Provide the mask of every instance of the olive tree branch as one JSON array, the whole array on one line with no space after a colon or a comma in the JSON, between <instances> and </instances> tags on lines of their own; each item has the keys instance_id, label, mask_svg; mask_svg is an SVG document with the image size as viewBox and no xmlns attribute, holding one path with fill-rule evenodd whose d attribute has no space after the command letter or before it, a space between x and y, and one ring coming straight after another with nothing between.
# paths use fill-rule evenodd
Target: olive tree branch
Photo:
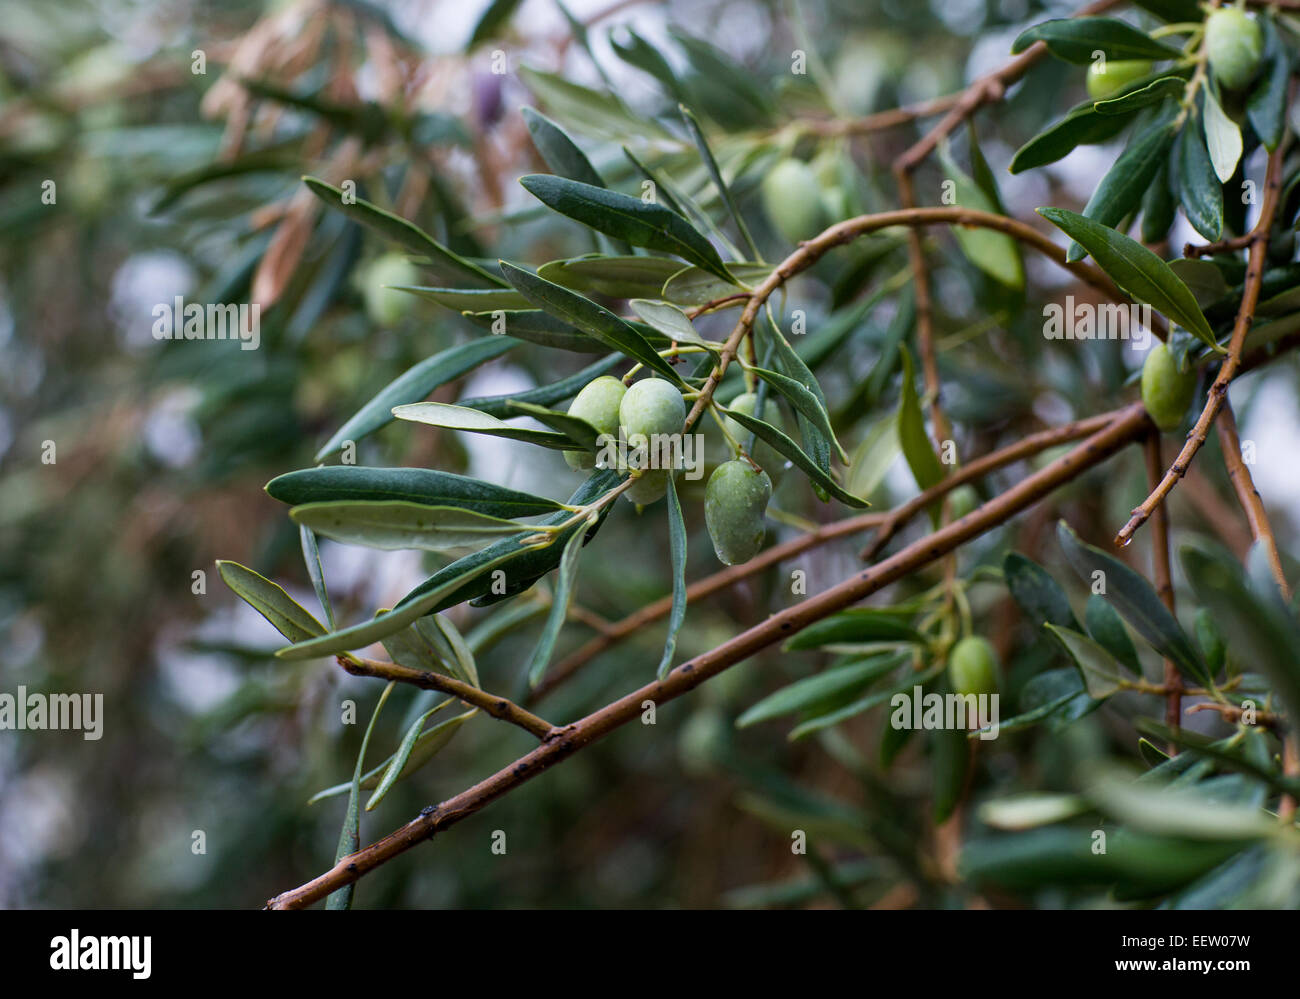
<instances>
[{"instance_id":1,"label":"olive tree branch","mask_svg":"<svg viewBox=\"0 0 1300 999\"><path fill-rule=\"evenodd\" d=\"M336 657L339 664L346 672L356 676L371 677L409 684L424 689L446 693L496 718L519 727L544 741L556 732L555 726L504 698L497 696L450 676L430 671L408 667L400 664L341 655Z\"/></svg>"},{"instance_id":2,"label":"olive tree branch","mask_svg":"<svg viewBox=\"0 0 1300 999\"><path fill-rule=\"evenodd\" d=\"M1251 327L1260 295L1266 259L1269 232L1277 212L1283 171L1283 162L1288 143L1285 139L1269 157L1260 217L1250 234L1250 248L1241 302L1229 342L1228 352L1209 390L1206 403L1177 458L1141 505L1134 510L1130 519L1114 538L1117 545L1127 545L1134 534L1161 504L1185 472L1208 436L1209 429L1225 400L1229 386L1240 365L1245 338Z\"/></svg>"},{"instance_id":3,"label":"olive tree branch","mask_svg":"<svg viewBox=\"0 0 1300 999\"><path fill-rule=\"evenodd\" d=\"M389 835L339 861L333 868L307 883L267 901L270 909L302 908L347 885L434 835L467 817L562 760L640 716L649 705L661 705L679 697L721 672L829 615L855 603L953 551L956 547L998 526L1151 430L1151 425L1140 402L1123 408L1109 424L1071 451L975 511L922 538L874 566L747 629L721 645L673 669L661 680L653 681L572 724L558 729L541 745L483 781L436 806L432 806Z\"/></svg>"}]
</instances>

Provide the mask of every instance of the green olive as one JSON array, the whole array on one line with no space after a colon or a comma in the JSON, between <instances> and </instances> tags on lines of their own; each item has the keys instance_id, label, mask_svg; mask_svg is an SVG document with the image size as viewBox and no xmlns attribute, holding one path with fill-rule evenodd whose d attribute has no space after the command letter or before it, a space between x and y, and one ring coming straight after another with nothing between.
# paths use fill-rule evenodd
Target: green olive
<instances>
[{"instance_id":1,"label":"green olive","mask_svg":"<svg viewBox=\"0 0 1300 999\"><path fill-rule=\"evenodd\" d=\"M814 170L806 163L796 159L786 159L779 163L765 176L761 186L763 204L768 216L780 234L792 243L808 239L825 229L827 220L821 198L822 192Z\"/></svg>"},{"instance_id":2,"label":"green olive","mask_svg":"<svg viewBox=\"0 0 1300 999\"><path fill-rule=\"evenodd\" d=\"M1086 82L1088 94L1096 101L1111 97L1129 84L1150 74L1153 68L1153 62L1146 60L1104 60L1090 64Z\"/></svg>"},{"instance_id":3,"label":"green olive","mask_svg":"<svg viewBox=\"0 0 1300 999\"><path fill-rule=\"evenodd\" d=\"M419 284L419 275L414 265L401 253L387 253L375 259L366 270L363 279L363 294L366 310L371 320L380 326L392 326L409 312L415 299L410 293L393 290L393 286Z\"/></svg>"},{"instance_id":4,"label":"green olive","mask_svg":"<svg viewBox=\"0 0 1300 999\"><path fill-rule=\"evenodd\" d=\"M751 456L757 464L767 472L776 483L784 472L786 459L765 442L756 438L754 451ZM775 401L769 397L766 401L760 418L782 432L786 433L786 424ZM757 393L744 392L727 404L727 408L753 417L757 401ZM743 446L750 436L750 431L730 417L724 417L724 425L727 433Z\"/></svg>"},{"instance_id":5,"label":"green olive","mask_svg":"<svg viewBox=\"0 0 1300 999\"><path fill-rule=\"evenodd\" d=\"M1159 343L1151 348L1144 364L1141 379L1142 400L1151 419L1161 431L1168 432L1177 429L1181 424L1194 395L1196 386L1196 371L1180 372L1173 356L1165 344Z\"/></svg>"},{"instance_id":6,"label":"green olive","mask_svg":"<svg viewBox=\"0 0 1300 999\"><path fill-rule=\"evenodd\" d=\"M681 434L686 416L685 402L679 391L665 379L649 378L637 382L627 389L619 405L619 419L623 434L629 446L635 448L657 449L653 454L647 449L648 467L661 467L671 455L672 441L665 439Z\"/></svg>"},{"instance_id":7,"label":"green olive","mask_svg":"<svg viewBox=\"0 0 1300 999\"><path fill-rule=\"evenodd\" d=\"M601 436L608 435L617 439L620 422L620 405L627 391L626 387L619 378L606 375L597 378L587 384L575 397L568 410L568 414L584 420L594 426ZM570 467L576 470L593 468L596 456L586 452L575 451L564 451L564 457Z\"/></svg>"},{"instance_id":8,"label":"green olive","mask_svg":"<svg viewBox=\"0 0 1300 999\"><path fill-rule=\"evenodd\" d=\"M1206 20L1204 42L1210 68L1216 80L1232 91L1242 89L1254 79L1260 68L1264 44L1260 24L1238 8L1227 8L1213 11Z\"/></svg>"},{"instance_id":9,"label":"green olive","mask_svg":"<svg viewBox=\"0 0 1300 999\"><path fill-rule=\"evenodd\" d=\"M673 474L671 470L665 469L648 469L641 472L635 479L632 484L622 495L630 502L639 507L646 506L659 500L666 494L669 476Z\"/></svg>"},{"instance_id":10,"label":"green olive","mask_svg":"<svg viewBox=\"0 0 1300 999\"><path fill-rule=\"evenodd\" d=\"M998 665L996 652L988 640L980 636L969 636L960 640L952 649L949 656L948 670L950 682L955 693L962 695L972 694L976 695L996 693L998 688Z\"/></svg>"},{"instance_id":11,"label":"green olive","mask_svg":"<svg viewBox=\"0 0 1300 999\"><path fill-rule=\"evenodd\" d=\"M718 558L723 564L732 565L748 561L761 549L765 535L764 515L772 492L772 483L766 472L754 470L747 461L734 460L720 464L710 477L706 488L705 507L706 525Z\"/></svg>"}]
</instances>

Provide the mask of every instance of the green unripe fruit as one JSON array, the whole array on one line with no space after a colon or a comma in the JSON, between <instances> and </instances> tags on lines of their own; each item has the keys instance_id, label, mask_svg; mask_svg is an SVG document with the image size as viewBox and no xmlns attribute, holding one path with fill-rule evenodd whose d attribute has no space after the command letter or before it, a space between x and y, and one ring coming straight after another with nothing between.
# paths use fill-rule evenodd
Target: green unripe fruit
<instances>
[{"instance_id":1,"label":"green unripe fruit","mask_svg":"<svg viewBox=\"0 0 1300 999\"><path fill-rule=\"evenodd\" d=\"M371 321L383 326L392 326L410 311L414 303L411 293L394 290L392 286L420 284L416 267L401 253L389 253L376 258L366 270L363 280L363 295L366 309Z\"/></svg>"},{"instance_id":2,"label":"green unripe fruit","mask_svg":"<svg viewBox=\"0 0 1300 999\"><path fill-rule=\"evenodd\" d=\"M1254 79L1260 68L1264 44L1261 26L1243 11L1235 8L1215 10L1206 20L1204 42L1210 68L1215 78L1224 86L1232 90L1242 89Z\"/></svg>"},{"instance_id":3,"label":"green unripe fruit","mask_svg":"<svg viewBox=\"0 0 1300 999\"><path fill-rule=\"evenodd\" d=\"M1153 68L1153 62L1146 60L1104 60L1090 64L1087 74L1086 85L1089 96L1094 100L1101 100L1112 96L1129 84L1150 74Z\"/></svg>"},{"instance_id":4,"label":"green unripe fruit","mask_svg":"<svg viewBox=\"0 0 1300 999\"><path fill-rule=\"evenodd\" d=\"M686 415L685 402L679 391L665 379L650 378L638 382L628 388L619 405L619 420L628 446L635 448L646 448L647 465L652 468L662 466L671 453L671 442L664 439L682 432ZM649 453L657 444L659 451L655 454Z\"/></svg>"},{"instance_id":5,"label":"green unripe fruit","mask_svg":"<svg viewBox=\"0 0 1300 999\"><path fill-rule=\"evenodd\" d=\"M627 391L626 387L620 379L612 376L601 376L588 383L575 397L568 410L568 414L589 422L601 434L617 438L620 424L620 405ZM570 467L576 470L593 468L595 462L595 456L586 452L574 451L564 451L564 457Z\"/></svg>"},{"instance_id":6,"label":"green unripe fruit","mask_svg":"<svg viewBox=\"0 0 1300 999\"><path fill-rule=\"evenodd\" d=\"M949 679L955 693L962 695L987 695L996 693L998 688L998 666L996 653L989 641L981 636L968 636L957 643L950 652L948 667Z\"/></svg>"},{"instance_id":7,"label":"green unripe fruit","mask_svg":"<svg viewBox=\"0 0 1300 999\"><path fill-rule=\"evenodd\" d=\"M764 515L772 492L771 480L766 472L755 471L747 461L733 460L718 466L710 477L706 488L705 507L706 524L718 558L723 564L732 565L748 561L761 549L765 535Z\"/></svg>"},{"instance_id":8,"label":"green unripe fruit","mask_svg":"<svg viewBox=\"0 0 1300 999\"><path fill-rule=\"evenodd\" d=\"M765 442L756 437L752 459L777 482L784 472L786 459ZM726 407L753 417L757 403L757 393L746 392L732 400ZM761 419L785 433L786 425L779 408L770 397L765 403ZM743 446L750 439L750 431L730 417L724 417L724 426L728 434Z\"/></svg>"},{"instance_id":9,"label":"green unripe fruit","mask_svg":"<svg viewBox=\"0 0 1300 999\"><path fill-rule=\"evenodd\" d=\"M1161 431L1168 432L1177 429L1181 424L1194 395L1196 386L1196 375L1195 371L1180 372L1173 356L1165 344L1157 343L1149 352L1144 365L1141 378L1141 392L1144 405L1151 419Z\"/></svg>"},{"instance_id":10,"label":"green unripe fruit","mask_svg":"<svg viewBox=\"0 0 1300 999\"><path fill-rule=\"evenodd\" d=\"M796 159L787 159L777 164L765 177L761 186L763 205L768 216L779 233L792 243L808 239L822 231L827 225L825 212L821 200L821 187L813 170L808 164Z\"/></svg>"},{"instance_id":11,"label":"green unripe fruit","mask_svg":"<svg viewBox=\"0 0 1300 999\"><path fill-rule=\"evenodd\" d=\"M639 507L646 506L659 500L666 494L669 476L673 473L669 469L648 469L643 471L635 479L632 484L622 495L630 502Z\"/></svg>"}]
</instances>

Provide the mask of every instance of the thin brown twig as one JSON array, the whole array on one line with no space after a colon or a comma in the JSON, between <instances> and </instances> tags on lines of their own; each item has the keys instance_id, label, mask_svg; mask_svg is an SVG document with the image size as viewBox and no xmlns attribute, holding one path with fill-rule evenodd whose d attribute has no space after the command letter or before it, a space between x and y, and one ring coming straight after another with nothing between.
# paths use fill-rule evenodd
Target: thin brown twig
<instances>
[{"instance_id":1,"label":"thin brown twig","mask_svg":"<svg viewBox=\"0 0 1300 999\"><path fill-rule=\"evenodd\" d=\"M1216 424L1227 473L1246 518L1254 541L1263 545L1271 570L1285 599L1290 601L1291 591L1284 573L1275 536L1260 496L1253 482L1253 478L1243 457L1238 430L1230 400L1225 399Z\"/></svg>"},{"instance_id":2,"label":"thin brown twig","mask_svg":"<svg viewBox=\"0 0 1300 999\"><path fill-rule=\"evenodd\" d=\"M1152 553L1153 573L1159 598L1169 612L1175 614L1175 597L1171 572L1169 546L1168 511L1162 504L1152 515ZM1181 727L1182 681L1176 664L1167 657L1163 663L1163 680L1166 691L1165 724L1175 730ZM1149 489L1158 482L1163 468L1159 434L1154 432L1147 436L1144 446L1144 455ZM1170 756L1179 752L1177 744L1169 743Z\"/></svg>"},{"instance_id":3,"label":"thin brown twig","mask_svg":"<svg viewBox=\"0 0 1300 999\"><path fill-rule=\"evenodd\" d=\"M446 693L482 710L491 716L522 728L543 741L553 736L557 729L552 724L508 700L446 675L392 663L341 655L336 657L340 666L351 675L371 677L409 684L424 689Z\"/></svg>"},{"instance_id":4,"label":"thin brown twig","mask_svg":"<svg viewBox=\"0 0 1300 999\"><path fill-rule=\"evenodd\" d=\"M1115 544L1124 546L1164 500L1185 472L1208 436L1209 429L1226 397L1228 388L1240 365L1245 338L1251 327L1260 295L1267 251L1268 235L1277 211L1282 178L1283 162L1287 144L1284 140L1269 157L1263 202L1259 219L1251 234L1252 238L1241 302L1229 343L1227 354L1209 391L1206 403L1179 455L1160 481L1117 534Z\"/></svg>"}]
</instances>

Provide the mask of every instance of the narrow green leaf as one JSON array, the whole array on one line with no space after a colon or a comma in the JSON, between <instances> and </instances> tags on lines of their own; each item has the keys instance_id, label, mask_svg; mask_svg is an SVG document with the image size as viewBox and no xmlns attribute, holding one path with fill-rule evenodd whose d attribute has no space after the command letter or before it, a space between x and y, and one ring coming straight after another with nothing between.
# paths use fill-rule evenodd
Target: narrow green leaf
<instances>
[{"instance_id":1,"label":"narrow green leaf","mask_svg":"<svg viewBox=\"0 0 1300 999\"><path fill-rule=\"evenodd\" d=\"M940 665L921 673L910 673L894 685L882 691L870 693L847 705L799 724L786 737L791 741L797 741L824 729L848 720L876 707L889 703L896 694L905 692L911 694L918 685L922 687L939 676L944 668ZM907 653L902 653L898 660L901 664L911 656Z\"/></svg>"},{"instance_id":2,"label":"narrow green leaf","mask_svg":"<svg viewBox=\"0 0 1300 999\"><path fill-rule=\"evenodd\" d=\"M909 612L900 612L887 608L851 608L818 621L803 629L783 647L788 651L799 651L837 645L865 644L883 642L920 642L923 638L910 624L913 615Z\"/></svg>"},{"instance_id":3,"label":"narrow green leaf","mask_svg":"<svg viewBox=\"0 0 1300 999\"><path fill-rule=\"evenodd\" d=\"M1093 104L1097 113L1105 115L1128 114L1183 93L1186 87L1186 82L1182 77L1174 75L1161 77L1138 89L1125 92L1122 96L1098 101Z\"/></svg>"},{"instance_id":4,"label":"narrow green leaf","mask_svg":"<svg viewBox=\"0 0 1300 999\"><path fill-rule=\"evenodd\" d=\"M1116 660L1102 646L1077 631L1048 623L1044 627L1055 636L1078 668L1088 694L1097 700L1108 698L1119 690L1120 673Z\"/></svg>"},{"instance_id":5,"label":"narrow green leaf","mask_svg":"<svg viewBox=\"0 0 1300 999\"><path fill-rule=\"evenodd\" d=\"M672 253L726 281L733 280L713 245L678 214L662 206L599 187L549 175L527 175L519 181L529 192L554 210L591 228L643 248Z\"/></svg>"},{"instance_id":6,"label":"narrow green leaf","mask_svg":"<svg viewBox=\"0 0 1300 999\"><path fill-rule=\"evenodd\" d=\"M528 663L526 673L530 688L535 688L541 680L550 661L563 624L567 618L579 556L582 548L584 533L577 530L565 545L553 591L551 608L541 634Z\"/></svg>"},{"instance_id":7,"label":"narrow green leaf","mask_svg":"<svg viewBox=\"0 0 1300 999\"><path fill-rule=\"evenodd\" d=\"M1176 161L1180 200L1186 219L1200 235L1210 241L1216 241L1222 237L1223 215L1223 191L1206 148L1199 116L1190 119L1180 133L1176 153Z\"/></svg>"},{"instance_id":8,"label":"narrow green leaf","mask_svg":"<svg viewBox=\"0 0 1300 999\"><path fill-rule=\"evenodd\" d=\"M684 620L687 604L686 564L687 560L687 533L675 482L675 476L669 475L667 482L667 496L670 552L673 578L673 593L666 640L660 663L657 670L657 675L661 680L672 667L679 631Z\"/></svg>"},{"instance_id":9,"label":"narrow green leaf","mask_svg":"<svg viewBox=\"0 0 1300 999\"><path fill-rule=\"evenodd\" d=\"M360 826L359 801L361 776L364 769L364 760L375 724L394 686L395 681L391 681L385 686L365 731L354 769L347 808L336 851L335 864L360 849ZM326 897L326 910L350 910L356 884L349 884Z\"/></svg>"},{"instance_id":10,"label":"narrow green leaf","mask_svg":"<svg viewBox=\"0 0 1300 999\"><path fill-rule=\"evenodd\" d=\"M1041 565L1013 551L1004 558L1003 567L1005 579L1013 598L1037 629L1046 623L1077 631L1081 630L1065 592Z\"/></svg>"},{"instance_id":11,"label":"narrow green leaf","mask_svg":"<svg viewBox=\"0 0 1300 999\"><path fill-rule=\"evenodd\" d=\"M764 280L772 273L772 267L766 264L746 263L732 263L728 268L735 280L721 279L703 268L691 267L680 270L664 283L661 296L666 300L685 308L698 307L738 293L737 280L750 288Z\"/></svg>"},{"instance_id":12,"label":"narrow green leaf","mask_svg":"<svg viewBox=\"0 0 1300 999\"><path fill-rule=\"evenodd\" d=\"M1218 353L1224 352L1216 343L1213 332L1190 290L1158 256L1127 236L1075 213L1060 208L1040 208L1038 212L1083 246L1099 265L1127 294L1151 306L1192 333Z\"/></svg>"},{"instance_id":13,"label":"narrow green leaf","mask_svg":"<svg viewBox=\"0 0 1300 999\"><path fill-rule=\"evenodd\" d=\"M545 347L579 353L600 353L609 348L603 342L573 327L573 324L539 309L532 307L518 310L500 310L488 312L464 312L463 316L476 325L491 331L493 336L509 336L520 341L525 341Z\"/></svg>"},{"instance_id":14,"label":"narrow green leaf","mask_svg":"<svg viewBox=\"0 0 1300 999\"><path fill-rule=\"evenodd\" d=\"M468 643L452 620L446 614L432 614L418 620L413 627L442 657L452 675L476 687L481 686L474 654Z\"/></svg>"},{"instance_id":15,"label":"narrow green leaf","mask_svg":"<svg viewBox=\"0 0 1300 999\"><path fill-rule=\"evenodd\" d=\"M1083 213L1084 217L1100 225L1114 229L1128 216L1136 210L1157 172L1167 165L1169 150L1177 132L1171 123L1138 133L1115 162L1095 190ZM1070 246L1067 257L1070 261L1081 260L1085 254L1084 248L1076 242Z\"/></svg>"},{"instance_id":16,"label":"narrow green leaf","mask_svg":"<svg viewBox=\"0 0 1300 999\"><path fill-rule=\"evenodd\" d=\"M1017 241L1006 234L983 228L957 226L952 229L952 233L963 253L972 264L1003 285L1017 289L1024 288L1024 267ZM997 214L1003 214L996 200L960 168L952 157L946 141L939 146L939 156L944 169L954 186L955 203L965 208Z\"/></svg>"},{"instance_id":17,"label":"narrow green leaf","mask_svg":"<svg viewBox=\"0 0 1300 999\"><path fill-rule=\"evenodd\" d=\"M643 298L658 298L666 281L684 269L680 261L661 257L641 256L591 256L552 261L541 266L537 272L538 276L566 288L589 295L599 295L620 299Z\"/></svg>"},{"instance_id":18,"label":"narrow green leaf","mask_svg":"<svg viewBox=\"0 0 1300 999\"><path fill-rule=\"evenodd\" d=\"M319 462L337 450L347 441L356 442L368 434L388 424L393 418L392 408L423 399L436 388L460 377L476 367L501 355L519 345L520 341L503 336L473 341L443 350L419 363L391 382L370 400L335 433L317 453L315 460Z\"/></svg>"},{"instance_id":19,"label":"narrow green leaf","mask_svg":"<svg viewBox=\"0 0 1300 999\"><path fill-rule=\"evenodd\" d=\"M844 463L848 464L849 458L836 438L832 429L829 416L820 400L800 382L783 374L753 365L750 370L784 397L798 413L802 414L837 450Z\"/></svg>"},{"instance_id":20,"label":"narrow green leaf","mask_svg":"<svg viewBox=\"0 0 1300 999\"><path fill-rule=\"evenodd\" d=\"M382 209L365 199L345 194L342 190L313 177L303 177L304 183L326 204L374 230L391 241L428 260L425 266L441 280L453 285L458 284L484 288L504 286L503 281L440 244L414 224Z\"/></svg>"},{"instance_id":21,"label":"narrow green leaf","mask_svg":"<svg viewBox=\"0 0 1300 999\"><path fill-rule=\"evenodd\" d=\"M453 576L415 599L371 620L286 647L276 653L277 658L292 661L321 657L361 648L401 629L435 609L441 599L477 577L514 557L518 550L507 550L488 561L465 569L462 574Z\"/></svg>"},{"instance_id":22,"label":"narrow green leaf","mask_svg":"<svg viewBox=\"0 0 1300 999\"><path fill-rule=\"evenodd\" d=\"M845 488L852 494L869 498L883 480L901 451L896 417L889 415L877 421L852 454Z\"/></svg>"},{"instance_id":23,"label":"narrow green leaf","mask_svg":"<svg viewBox=\"0 0 1300 999\"><path fill-rule=\"evenodd\" d=\"M536 305L553 315L583 330L610 348L619 351L663 375L676 385L685 384L671 364L659 355L640 332L610 311L578 294L507 263L502 263L502 270L509 281Z\"/></svg>"},{"instance_id":24,"label":"narrow green leaf","mask_svg":"<svg viewBox=\"0 0 1300 999\"><path fill-rule=\"evenodd\" d=\"M1090 65L1096 51L1101 51L1108 60L1165 60L1179 57L1181 52L1154 39L1138 29L1118 19L1103 17L1075 17L1048 20L1025 30L1013 42L1011 53L1018 54L1040 40L1044 42L1052 54L1063 60L1080 65Z\"/></svg>"},{"instance_id":25,"label":"narrow green leaf","mask_svg":"<svg viewBox=\"0 0 1300 999\"><path fill-rule=\"evenodd\" d=\"M242 565L233 561L217 560L218 572L226 585L256 610L285 637L294 642L306 640L325 633L325 629L314 616L294 600L277 584Z\"/></svg>"},{"instance_id":26,"label":"narrow green leaf","mask_svg":"<svg viewBox=\"0 0 1300 999\"><path fill-rule=\"evenodd\" d=\"M1060 160L1080 145L1092 145L1106 142L1121 132L1134 112L1100 114L1090 100L1070 110L1065 117L1049 126L1031 138L1015 153L1009 171L1016 174Z\"/></svg>"},{"instance_id":27,"label":"narrow green leaf","mask_svg":"<svg viewBox=\"0 0 1300 999\"><path fill-rule=\"evenodd\" d=\"M265 489L269 496L292 506L307 504L349 501L396 501L440 507L458 507L494 517L525 517L551 513L564 508L556 501L470 477L426 468L380 468L342 465L317 467L282 474L268 482Z\"/></svg>"},{"instance_id":28,"label":"narrow green leaf","mask_svg":"<svg viewBox=\"0 0 1300 999\"><path fill-rule=\"evenodd\" d=\"M459 399L457 405L478 410L500 418L510 415L511 411L509 407L511 402L527 402L545 406L550 406L571 398L589 382L597 377L610 372L626 362L620 354L611 355L558 382L525 391L492 396Z\"/></svg>"},{"instance_id":29,"label":"narrow green leaf","mask_svg":"<svg viewBox=\"0 0 1300 999\"><path fill-rule=\"evenodd\" d=\"M1161 655L1173 661L1183 675L1201 685L1209 685L1210 678L1200 657L1177 621L1160 600L1154 589L1144 577L1113 557L1092 546L1084 544L1065 522L1058 523L1058 538L1068 560L1082 579L1092 586L1095 573L1101 572L1106 590L1101 594L1138 633Z\"/></svg>"},{"instance_id":30,"label":"narrow green leaf","mask_svg":"<svg viewBox=\"0 0 1300 999\"><path fill-rule=\"evenodd\" d=\"M394 407L393 414L396 418L444 428L505 438L559 450L580 450L578 443L563 434L510 425L480 410L438 403L417 403Z\"/></svg>"},{"instance_id":31,"label":"narrow green leaf","mask_svg":"<svg viewBox=\"0 0 1300 999\"><path fill-rule=\"evenodd\" d=\"M312 503L291 508L290 516L298 524L339 542L385 550L411 549L437 551L474 546L494 537L520 533L528 529L528 525L485 515L461 508L429 506L397 501L343 501Z\"/></svg>"},{"instance_id":32,"label":"narrow green leaf","mask_svg":"<svg viewBox=\"0 0 1300 999\"><path fill-rule=\"evenodd\" d=\"M518 415L527 415L576 442L582 450L595 451L601 447L600 434L596 427L585 420L567 413L528 403L515 401L510 404L510 409Z\"/></svg>"},{"instance_id":33,"label":"narrow green leaf","mask_svg":"<svg viewBox=\"0 0 1300 999\"><path fill-rule=\"evenodd\" d=\"M519 77L555 118L570 128L585 134L616 141L625 141L629 135L638 135L650 140L677 141L651 118L633 113L614 93L594 90L567 80L558 74L545 72L524 65L519 71Z\"/></svg>"},{"instance_id":34,"label":"narrow green leaf","mask_svg":"<svg viewBox=\"0 0 1300 999\"><path fill-rule=\"evenodd\" d=\"M556 175L599 188L605 187L605 183L587 157L566 133L553 121L531 108L524 107L522 113L534 143L547 165Z\"/></svg>"},{"instance_id":35,"label":"narrow green leaf","mask_svg":"<svg viewBox=\"0 0 1300 999\"><path fill-rule=\"evenodd\" d=\"M711 355L716 363L720 356L721 344L703 338L698 332L685 312L676 306L668 303L641 299L633 299L628 304L646 323L676 343L702 347Z\"/></svg>"},{"instance_id":36,"label":"narrow green leaf","mask_svg":"<svg viewBox=\"0 0 1300 999\"><path fill-rule=\"evenodd\" d=\"M334 617L331 603L326 586L315 533L306 527L300 527L300 541L308 574L326 617L330 629L334 629Z\"/></svg>"},{"instance_id":37,"label":"narrow green leaf","mask_svg":"<svg viewBox=\"0 0 1300 999\"><path fill-rule=\"evenodd\" d=\"M897 654L865 657L810 676L783 687L754 704L736 720L736 727L743 728L811 707L843 695L851 695L863 689L877 679L897 669L903 661Z\"/></svg>"},{"instance_id":38,"label":"narrow green leaf","mask_svg":"<svg viewBox=\"0 0 1300 999\"><path fill-rule=\"evenodd\" d=\"M1220 182L1225 183L1233 177L1243 152L1243 141L1240 128L1224 111L1209 88L1204 90L1203 123L1207 149L1214 171Z\"/></svg>"},{"instance_id":39,"label":"narrow green leaf","mask_svg":"<svg viewBox=\"0 0 1300 999\"><path fill-rule=\"evenodd\" d=\"M392 285L392 290L403 291L434 302L459 312L481 313L502 310L529 309L530 302L511 288L463 289L408 285Z\"/></svg>"},{"instance_id":40,"label":"narrow green leaf","mask_svg":"<svg viewBox=\"0 0 1300 999\"><path fill-rule=\"evenodd\" d=\"M900 445L918 488L923 491L940 482L945 473L926 431L919 398L915 388L915 371L910 352L905 345L900 345L903 373L900 398L896 416ZM941 503L937 502L930 505L929 510L932 522L937 524Z\"/></svg>"},{"instance_id":41,"label":"narrow green leaf","mask_svg":"<svg viewBox=\"0 0 1300 999\"><path fill-rule=\"evenodd\" d=\"M1247 100L1246 111L1251 124L1267 150L1274 151L1280 143L1285 130L1288 86L1291 72L1291 57L1276 28L1273 15L1269 14L1258 19L1265 38L1264 60L1265 68Z\"/></svg>"},{"instance_id":42,"label":"narrow green leaf","mask_svg":"<svg viewBox=\"0 0 1300 999\"><path fill-rule=\"evenodd\" d=\"M1136 676L1142 676L1142 669L1136 648L1117 611L1101 596L1095 593L1090 595L1085 610L1085 624L1090 636Z\"/></svg>"},{"instance_id":43,"label":"narrow green leaf","mask_svg":"<svg viewBox=\"0 0 1300 999\"><path fill-rule=\"evenodd\" d=\"M726 184L698 120L692 111L683 104L679 103L679 110L686 122L689 130L712 181L735 224L751 256L755 259L763 259L743 217L736 206L729 188Z\"/></svg>"}]
</instances>

